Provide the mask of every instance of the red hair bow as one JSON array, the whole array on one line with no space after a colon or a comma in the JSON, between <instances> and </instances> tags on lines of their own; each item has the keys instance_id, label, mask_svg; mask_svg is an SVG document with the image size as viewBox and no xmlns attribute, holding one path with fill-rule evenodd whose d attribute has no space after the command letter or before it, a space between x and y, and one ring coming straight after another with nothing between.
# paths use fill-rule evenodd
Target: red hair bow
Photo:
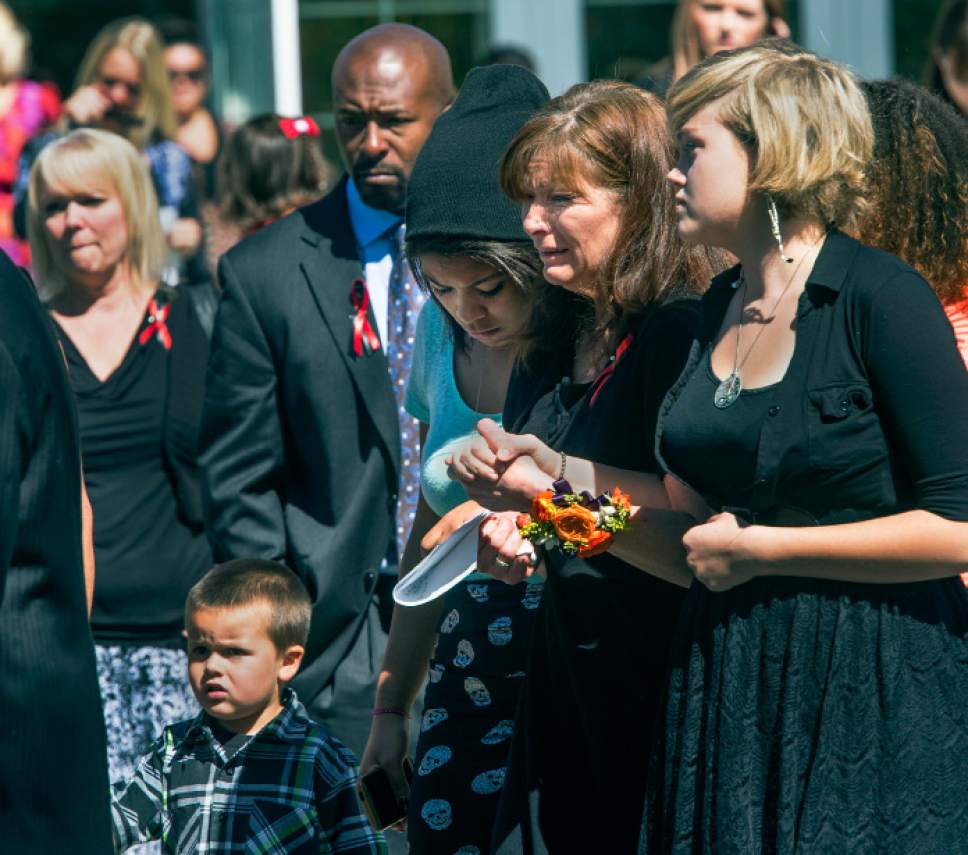
<instances>
[{"instance_id":1,"label":"red hair bow","mask_svg":"<svg viewBox=\"0 0 968 855\"><path fill-rule=\"evenodd\" d=\"M320 133L320 128L313 118L306 116L295 118L281 118L279 121L279 127L286 139L292 140L304 135L314 137L319 137Z\"/></svg>"}]
</instances>

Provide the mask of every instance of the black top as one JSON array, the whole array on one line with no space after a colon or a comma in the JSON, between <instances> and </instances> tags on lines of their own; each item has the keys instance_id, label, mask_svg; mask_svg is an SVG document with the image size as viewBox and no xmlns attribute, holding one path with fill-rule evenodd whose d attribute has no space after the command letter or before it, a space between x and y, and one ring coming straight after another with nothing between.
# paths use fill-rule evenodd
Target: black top
<instances>
[{"instance_id":1,"label":"black top","mask_svg":"<svg viewBox=\"0 0 968 855\"><path fill-rule=\"evenodd\" d=\"M807 509L819 522L838 522L882 516L918 507L954 520L968 520L968 443L964 440L968 414L968 376L953 344L953 330L932 290L920 275L895 257L861 245L838 231L829 233L798 303L796 345L783 381L770 388L765 416L758 423L755 468L749 489L732 489L714 478L711 471L685 459L697 432L708 430L707 419L730 420L729 410L702 414L678 405L716 338L738 274L735 268L716 278L703 301L703 320L685 371L663 405L657 441L660 463L692 484L713 506L732 505L750 518L765 517L787 508ZM700 451L700 455L726 457L738 452L727 431Z\"/></svg>"},{"instance_id":2,"label":"black top","mask_svg":"<svg viewBox=\"0 0 968 855\"><path fill-rule=\"evenodd\" d=\"M869 584L822 578L771 575L766 572L726 591L712 591L695 581L687 595L671 646L664 723L657 740L641 852L683 855L699 852L963 852L968 835L968 768L951 760L968 752L964 715L968 699L968 594L957 575L919 582ZM862 520L920 508L954 520L968 520L968 378L942 308L924 279L898 260L833 231L828 236L799 301L794 352L783 379L761 395L765 409L741 437L736 429L745 412L713 409L702 368L726 311L736 270L717 279L704 299L701 326L686 369L665 403L656 438L666 466L686 477L712 504L745 505L737 511L758 524L788 525ZM748 471L729 484L711 467L690 459L742 457L752 451Z\"/></svg>"},{"instance_id":3,"label":"black top","mask_svg":"<svg viewBox=\"0 0 968 855\"><path fill-rule=\"evenodd\" d=\"M74 853L100 855L111 850L105 734L85 602L81 540L80 469L76 417L64 365L47 316L31 284L0 251L0 759L0 850L11 853Z\"/></svg>"},{"instance_id":4,"label":"black top","mask_svg":"<svg viewBox=\"0 0 968 855\"><path fill-rule=\"evenodd\" d=\"M522 818L526 788L540 785L542 814L556 819L541 831L551 851L633 851L638 832L653 723L665 671L667 648L685 591L606 554L587 560L566 560L557 550L547 554L548 580L536 624L523 701L523 719L515 735L508 796L498 821L498 841ZM659 309L632 324L630 346L598 380L583 388L570 382L575 342L566 337L560 351L532 375L517 370L512 378L504 412L504 427L514 433L533 433L556 450L616 467L647 472L658 471L651 442L661 401L679 373L696 327L698 302L684 300Z\"/></svg>"},{"instance_id":5,"label":"black top","mask_svg":"<svg viewBox=\"0 0 968 855\"><path fill-rule=\"evenodd\" d=\"M731 502L718 501L718 505L733 504L748 506L754 483L759 442L759 429L771 406L771 397L776 385L753 389L743 389L738 399L727 410L718 409L713 402L720 380L712 370L710 353L706 352L699 370L694 372L681 391L678 405L670 413L665 425L665 454L677 475L689 483L703 483L709 496L731 496Z\"/></svg>"},{"instance_id":6,"label":"black top","mask_svg":"<svg viewBox=\"0 0 968 855\"><path fill-rule=\"evenodd\" d=\"M86 483L94 515L94 537L97 572L91 625L98 643L180 643L184 603L188 588L211 566L211 556L202 526L186 518L178 503L176 483L166 457L164 441L168 395L171 384L171 353L154 334L143 345L139 339L150 323L146 314L120 365L103 383L95 376L67 334L58 328L77 402ZM173 334L172 348L180 346Z\"/></svg>"}]
</instances>

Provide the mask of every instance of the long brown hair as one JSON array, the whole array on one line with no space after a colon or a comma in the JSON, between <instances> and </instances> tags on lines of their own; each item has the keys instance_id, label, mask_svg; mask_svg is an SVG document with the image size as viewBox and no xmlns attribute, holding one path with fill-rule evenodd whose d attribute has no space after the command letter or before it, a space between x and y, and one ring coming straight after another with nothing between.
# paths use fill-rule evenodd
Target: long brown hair
<instances>
[{"instance_id":1,"label":"long brown hair","mask_svg":"<svg viewBox=\"0 0 968 855\"><path fill-rule=\"evenodd\" d=\"M701 54L698 37L689 15L689 7L700 0L679 0L673 18L671 28L671 53L673 69L673 79L677 80L704 58ZM768 21L763 37L780 34L774 29L776 21L786 21L786 0L762 0Z\"/></svg>"},{"instance_id":2,"label":"long brown hair","mask_svg":"<svg viewBox=\"0 0 968 855\"><path fill-rule=\"evenodd\" d=\"M501 187L511 198L522 202L530 191L530 169L537 157L545 161L554 179L577 189L589 184L609 190L617 197L621 210L619 231L610 257L594 286L595 327L603 333L603 345L610 350L625 332L627 316L638 314L659 303L704 290L714 272L722 268L721 254L706 247L686 247L677 234L674 198L665 177L675 162L675 148L667 130L666 112L659 98L633 85L616 81L598 81L575 86L551 101L530 118L512 142L501 164Z\"/></svg>"}]
</instances>

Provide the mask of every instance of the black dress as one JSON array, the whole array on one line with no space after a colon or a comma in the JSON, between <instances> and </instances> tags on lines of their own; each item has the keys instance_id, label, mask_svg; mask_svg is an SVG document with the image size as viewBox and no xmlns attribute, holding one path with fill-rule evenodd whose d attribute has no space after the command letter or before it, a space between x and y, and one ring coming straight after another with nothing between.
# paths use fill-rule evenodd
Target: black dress
<instances>
[{"instance_id":1,"label":"black dress","mask_svg":"<svg viewBox=\"0 0 968 855\"><path fill-rule=\"evenodd\" d=\"M606 554L589 560L566 560L557 551L547 554L548 578L536 621L495 838L501 852L542 851L538 839L552 852L633 852L639 831L649 751L666 668L667 650L684 591ZM651 446L641 438L652 437L660 403L684 363L697 318L695 301L683 301L658 309L633 325L631 345L597 383L579 387L569 381L574 347L571 339L538 376L516 373L512 378L504 414L504 426L513 433L534 433L554 449L605 464L645 472L658 471Z\"/></svg>"},{"instance_id":2,"label":"black dress","mask_svg":"<svg viewBox=\"0 0 968 855\"><path fill-rule=\"evenodd\" d=\"M860 584L818 579L760 576L727 592L714 593L694 582L683 608L672 649L668 698L650 786L641 850L650 853L961 853L968 852L968 608L968 595L958 577L906 584ZM923 279L897 260L833 231L827 239L799 303L795 352L780 384L745 393L727 410L715 409L708 355L732 293L735 270L715 280L703 303L703 320L686 369L664 404L657 437L660 463L704 494L710 504L764 525L831 524L869 519L919 508L953 520L968 520L968 379L942 309Z\"/></svg>"}]
</instances>

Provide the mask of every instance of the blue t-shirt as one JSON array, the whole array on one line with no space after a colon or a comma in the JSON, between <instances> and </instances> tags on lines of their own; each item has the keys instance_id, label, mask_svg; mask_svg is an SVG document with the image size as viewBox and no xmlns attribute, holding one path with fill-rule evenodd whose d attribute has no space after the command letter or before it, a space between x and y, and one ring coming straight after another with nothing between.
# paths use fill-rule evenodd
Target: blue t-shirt
<instances>
[{"instance_id":1,"label":"blue t-shirt","mask_svg":"<svg viewBox=\"0 0 968 855\"><path fill-rule=\"evenodd\" d=\"M430 427L422 449L421 488L427 504L439 517L468 499L463 486L447 477L445 458L458 453L478 437L476 425L481 418L490 418L501 424L501 413L484 413L473 410L463 399L457 387L454 372L454 339L444 312L434 300L428 300L422 310L417 323L412 363L405 402L406 411Z\"/></svg>"}]
</instances>

